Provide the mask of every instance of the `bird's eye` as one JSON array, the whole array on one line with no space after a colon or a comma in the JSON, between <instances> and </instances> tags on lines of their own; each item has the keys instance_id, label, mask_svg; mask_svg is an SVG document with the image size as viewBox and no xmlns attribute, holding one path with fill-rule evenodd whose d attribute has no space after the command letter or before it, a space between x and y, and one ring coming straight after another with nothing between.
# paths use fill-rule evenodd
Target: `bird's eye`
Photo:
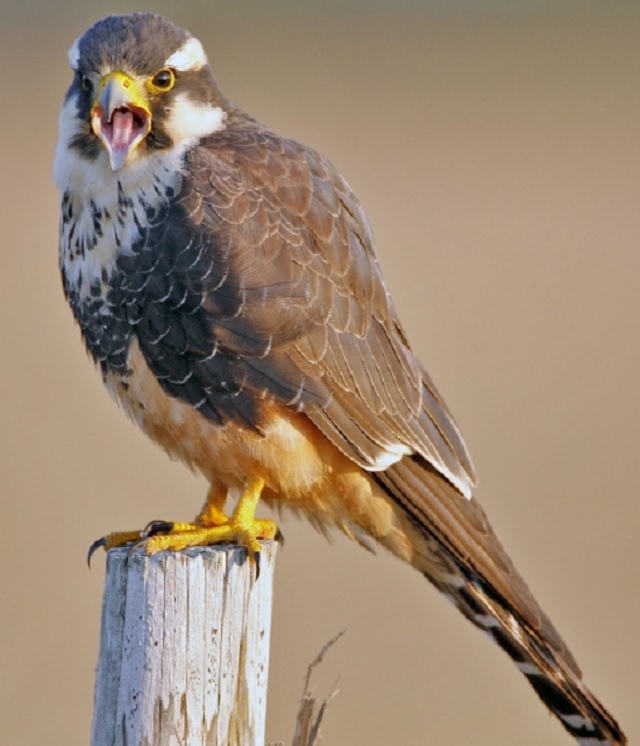
<instances>
[{"instance_id":1,"label":"bird's eye","mask_svg":"<svg viewBox=\"0 0 640 746\"><path fill-rule=\"evenodd\" d=\"M93 85L92 84L91 78L87 75L82 73L81 78L81 85L83 89L84 90L88 92L92 90Z\"/></svg>"},{"instance_id":2,"label":"bird's eye","mask_svg":"<svg viewBox=\"0 0 640 746\"><path fill-rule=\"evenodd\" d=\"M152 79L150 84L158 91L167 91L171 89L175 82L175 76L174 71L168 68L160 70Z\"/></svg>"}]
</instances>

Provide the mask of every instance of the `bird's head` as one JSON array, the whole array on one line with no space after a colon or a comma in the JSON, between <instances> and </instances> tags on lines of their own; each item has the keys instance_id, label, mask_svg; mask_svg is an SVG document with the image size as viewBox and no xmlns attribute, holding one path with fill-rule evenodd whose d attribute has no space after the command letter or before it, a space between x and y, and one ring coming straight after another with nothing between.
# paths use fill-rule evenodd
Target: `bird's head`
<instances>
[{"instance_id":1,"label":"bird's head","mask_svg":"<svg viewBox=\"0 0 640 746\"><path fill-rule=\"evenodd\" d=\"M226 102L219 92L213 78L201 43L187 32L161 17L148 12L121 16L110 16L99 21L76 40L68 53L74 77L66 97L61 117L61 140L90 161L106 156L112 170L117 171L160 150L176 147L182 150L191 143L224 127L226 118Z\"/></svg>"}]
</instances>

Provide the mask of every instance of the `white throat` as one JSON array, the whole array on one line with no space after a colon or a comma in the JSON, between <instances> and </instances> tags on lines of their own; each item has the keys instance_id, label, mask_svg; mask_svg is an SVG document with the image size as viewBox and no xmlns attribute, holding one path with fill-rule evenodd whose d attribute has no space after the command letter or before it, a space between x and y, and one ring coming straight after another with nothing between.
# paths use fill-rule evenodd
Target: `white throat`
<instances>
[{"instance_id":1,"label":"white throat","mask_svg":"<svg viewBox=\"0 0 640 746\"><path fill-rule=\"evenodd\" d=\"M59 139L56 152L54 174L57 185L67 204L63 205L60 229L60 263L68 282L81 299L90 296L92 286L94 295L96 283L101 283L106 293L106 278L111 274L118 256L130 251L152 216L163 208L178 190L184 169L184 154L203 137L225 128L227 115L223 109L208 103L195 102L184 93L174 97L165 125L174 146L153 152L138 147L117 174L112 170L106 151L101 149L97 158L91 160L84 157L70 144L83 125L78 120L75 98L69 98L62 107L59 123Z\"/></svg>"}]
</instances>

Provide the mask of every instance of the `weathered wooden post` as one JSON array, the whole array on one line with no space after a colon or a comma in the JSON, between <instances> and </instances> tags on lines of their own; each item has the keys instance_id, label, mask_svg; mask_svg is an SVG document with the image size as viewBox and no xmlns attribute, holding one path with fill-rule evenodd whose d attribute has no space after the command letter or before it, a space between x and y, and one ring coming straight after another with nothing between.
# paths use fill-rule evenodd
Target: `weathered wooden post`
<instances>
[{"instance_id":1,"label":"weathered wooden post","mask_svg":"<svg viewBox=\"0 0 640 746\"><path fill-rule=\"evenodd\" d=\"M124 548L108 551L102 614L100 647L95 689L92 746L264 746L268 666L273 580L276 546L274 542L263 542L259 577L245 550L235 546L224 545L146 556Z\"/></svg>"}]
</instances>

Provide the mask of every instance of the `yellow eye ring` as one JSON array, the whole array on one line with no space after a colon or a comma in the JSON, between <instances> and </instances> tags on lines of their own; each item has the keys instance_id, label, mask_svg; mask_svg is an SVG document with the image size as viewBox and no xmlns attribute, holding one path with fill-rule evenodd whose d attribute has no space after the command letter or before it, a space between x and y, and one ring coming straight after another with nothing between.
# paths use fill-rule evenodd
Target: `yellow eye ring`
<instances>
[{"instance_id":1,"label":"yellow eye ring","mask_svg":"<svg viewBox=\"0 0 640 746\"><path fill-rule=\"evenodd\" d=\"M175 74L171 68L165 68L156 73L149 82L149 86L152 91L157 93L170 91L175 83Z\"/></svg>"}]
</instances>

